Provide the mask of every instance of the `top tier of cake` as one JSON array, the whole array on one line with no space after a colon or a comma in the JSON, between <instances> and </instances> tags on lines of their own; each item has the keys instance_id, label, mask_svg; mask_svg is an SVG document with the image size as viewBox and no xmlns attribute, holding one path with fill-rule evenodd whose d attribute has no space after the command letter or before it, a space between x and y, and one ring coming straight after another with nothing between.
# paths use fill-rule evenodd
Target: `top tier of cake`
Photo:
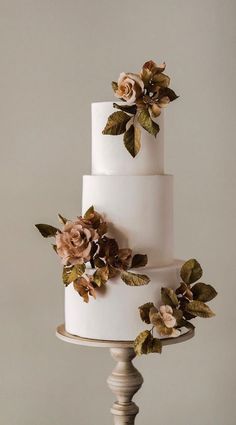
<instances>
[{"instance_id":1,"label":"top tier of cake","mask_svg":"<svg viewBox=\"0 0 236 425\"><path fill-rule=\"evenodd\" d=\"M128 153L123 144L123 135L103 135L102 132L106 124L108 116L117 111L113 107L113 102L97 102L92 104L92 175L159 175L164 173L164 155L163 112L155 121L160 125L160 131L155 138L145 130L141 128L141 149L135 159Z\"/></svg>"}]
</instances>

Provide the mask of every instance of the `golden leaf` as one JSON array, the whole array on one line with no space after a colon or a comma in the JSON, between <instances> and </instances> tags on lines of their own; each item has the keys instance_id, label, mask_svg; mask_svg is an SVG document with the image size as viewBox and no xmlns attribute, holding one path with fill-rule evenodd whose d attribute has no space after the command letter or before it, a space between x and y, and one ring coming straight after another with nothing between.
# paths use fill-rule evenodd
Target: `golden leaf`
<instances>
[{"instance_id":1,"label":"golden leaf","mask_svg":"<svg viewBox=\"0 0 236 425\"><path fill-rule=\"evenodd\" d=\"M148 324L151 324L149 315L150 311L150 309L155 306L154 305L152 302L148 302L139 307L139 310L140 316L142 320L143 321Z\"/></svg>"},{"instance_id":2,"label":"golden leaf","mask_svg":"<svg viewBox=\"0 0 236 425\"><path fill-rule=\"evenodd\" d=\"M89 220L90 220L91 216L93 217L94 213L95 209L94 211L94 207L93 205L85 212L84 217L84 219Z\"/></svg>"},{"instance_id":3,"label":"golden leaf","mask_svg":"<svg viewBox=\"0 0 236 425\"><path fill-rule=\"evenodd\" d=\"M183 314L182 310L178 309L173 309L173 316L174 316L176 320L177 326L180 326L183 322Z\"/></svg>"},{"instance_id":4,"label":"golden leaf","mask_svg":"<svg viewBox=\"0 0 236 425\"><path fill-rule=\"evenodd\" d=\"M133 158L134 157L139 153L141 146L141 141L140 143L141 137L141 132L140 128L136 127L133 126L135 125L131 125L129 129L125 132L124 137L124 144L126 148Z\"/></svg>"},{"instance_id":5,"label":"golden leaf","mask_svg":"<svg viewBox=\"0 0 236 425\"><path fill-rule=\"evenodd\" d=\"M113 91L116 92L118 88L118 86L117 82L113 81L111 82L113 83L111 83Z\"/></svg>"},{"instance_id":6,"label":"golden leaf","mask_svg":"<svg viewBox=\"0 0 236 425\"><path fill-rule=\"evenodd\" d=\"M86 286L87 281L84 279L84 284L83 286L82 279L84 278L81 278L76 280L73 282L74 289L79 293L79 295L83 298L84 302L88 303L89 301L89 292Z\"/></svg>"},{"instance_id":7,"label":"golden leaf","mask_svg":"<svg viewBox=\"0 0 236 425\"><path fill-rule=\"evenodd\" d=\"M172 288L168 288L162 287L161 290L161 294L163 303L169 305L173 307L177 307L179 303L177 296Z\"/></svg>"},{"instance_id":8,"label":"golden leaf","mask_svg":"<svg viewBox=\"0 0 236 425\"><path fill-rule=\"evenodd\" d=\"M124 268L125 270L129 267L132 253L132 250L128 248L123 248L125 249L119 249L118 256L118 257L120 261L123 269Z\"/></svg>"},{"instance_id":9,"label":"golden leaf","mask_svg":"<svg viewBox=\"0 0 236 425\"><path fill-rule=\"evenodd\" d=\"M191 314L204 318L209 318L215 316L215 313L209 308L210 307L201 301L195 300L190 302L186 305L185 310L186 311Z\"/></svg>"},{"instance_id":10,"label":"golden leaf","mask_svg":"<svg viewBox=\"0 0 236 425\"><path fill-rule=\"evenodd\" d=\"M160 101L164 98L162 97L168 97L170 102L171 102L178 98L180 96L177 96L175 92L171 89L167 87L160 87L159 93L158 96L158 101Z\"/></svg>"},{"instance_id":11,"label":"golden leaf","mask_svg":"<svg viewBox=\"0 0 236 425\"><path fill-rule=\"evenodd\" d=\"M120 272L119 270L109 264L108 268L109 272L109 279L116 277Z\"/></svg>"},{"instance_id":12,"label":"golden leaf","mask_svg":"<svg viewBox=\"0 0 236 425\"><path fill-rule=\"evenodd\" d=\"M55 237L57 232L61 232L60 230L50 225L44 224L37 224L34 226L38 229L42 236L46 238L51 237Z\"/></svg>"},{"instance_id":13,"label":"golden leaf","mask_svg":"<svg viewBox=\"0 0 236 425\"><path fill-rule=\"evenodd\" d=\"M155 138L160 129L157 123L156 123L152 120L148 111L146 110L148 109L142 109L138 116L138 121L143 128L151 134L155 136Z\"/></svg>"},{"instance_id":14,"label":"golden leaf","mask_svg":"<svg viewBox=\"0 0 236 425\"><path fill-rule=\"evenodd\" d=\"M63 272L62 276L64 284L67 286L74 281L79 277L82 276L85 271L85 265L84 263L82 264L77 264L71 267L64 266L63 268Z\"/></svg>"},{"instance_id":15,"label":"golden leaf","mask_svg":"<svg viewBox=\"0 0 236 425\"><path fill-rule=\"evenodd\" d=\"M170 83L170 79L169 76L168 76L163 73L158 73L154 75L152 79L155 83L157 83L158 86L163 87L168 87Z\"/></svg>"},{"instance_id":16,"label":"golden leaf","mask_svg":"<svg viewBox=\"0 0 236 425\"><path fill-rule=\"evenodd\" d=\"M147 264L148 260L147 255L139 254L135 254L132 259L131 269L132 268L145 267Z\"/></svg>"},{"instance_id":17,"label":"golden leaf","mask_svg":"<svg viewBox=\"0 0 236 425\"><path fill-rule=\"evenodd\" d=\"M162 350L162 342L161 340L157 338L153 338L150 344L149 346L148 344L148 353L157 353L161 354Z\"/></svg>"},{"instance_id":18,"label":"golden leaf","mask_svg":"<svg viewBox=\"0 0 236 425\"><path fill-rule=\"evenodd\" d=\"M69 219L67 219L60 214L58 214L58 218L61 224L66 224L68 220Z\"/></svg>"},{"instance_id":19,"label":"golden leaf","mask_svg":"<svg viewBox=\"0 0 236 425\"><path fill-rule=\"evenodd\" d=\"M92 295L95 299L96 297L96 293L95 289L91 283L90 280L85 279L84 277L79 277L81 278L76 279L73 283L74 288L84 300L87 303L89 300L89 295Z\"/></svg>"},{"instance_id":20,"label":"golden leaf","mask_svg":"<svg viewBox=\"0 0 236 425\"><path fill-rule=\"evenodd\" d=\"M158 106L159 104L160 108L164 108L167 107L170 102L170 100L168 96L164 96L161 98L162 99L158 101Z\"/></svg>"},{"instance_id":21,"label":"golden leaf","mask_svg":"<svg viewBox=\"0 0 236 425\"><path fill-rule=\"evenodd\" d=\"M122 271L121 276L121 278L127 285L132 286L140 286L148 284L150 280L148 276L140 274L137 274L125 271Z\"/></svg>"},{"instance_id":22,"label":"golden leaf","mask_svg":"<svg viewBox=\"0 0 236 425\"><path fill-rule=\"evenodd\" d=\"M162 343L160 339L154 338L149 330L144 330L146 331L141 332L136 338L134 342L134 348L136 355L148 354L153 353L161 353L162 349Z\"/></svg>"},{"instance_id":23,"label":"golden leaf","mask_svg":"<svg viewBox=\"0 0 236 425\"><path fill-rule=\"evenodd\" d=\"M102 133L102 134L107 135L105 134L114 135L118 135L123 134L126 130L126 125L131 118L131 117L124 112L122 111L118 111L113 113L108 117L108 119L107 123Z\"/></svg>"},{"instance_id":24,"label":"golden leaf","mask_svg":"<svg viewBox=\"0 0 236 425\"><path fill-rule=\"evenodd\" d=\"M100 237L101 236L102 236L107 233L108 229L107 223L105 222L101 222L103 223L100 223L97 229L97 231Z\"/></svg>"},{"instance_id":25,"label":"golden leaf","mask_svg":"<svg viewBox=\"0 0 236 425\"><path fill-rule=\"evenodd\" d=\"M134 342L134 350L137 356L138 355L147 354L147 352L148 342L152 340L152 336L149 330L144 330L146 331L142 331L136 338Z\"/></svg>"},{"instance_id":26,"label":"golden leaf","mask_svg":"<svg viewBox=\"0 0 236 425\"><path fill-rule=\"evenodd\" d=\"M67 286L71 283L77 279L77 273L75 267L69 268L68 270L68 268L64 266L63 269L62 277L64 285Z\"/></svg>"},{"instance_id":27,"label":"golden leaf","mask_svg":"<svg viewBox=\"0 0 236 425\"><path fill-rule=\"evenodd\" d=\"M107 282L109 273L108 267L106 266L104 267L100 267L102 268L97 269L93 275L93 282L99 287L103 285Z\"/></svg>"},{"instance_id":28,"label":"golden leaf","mask_svg":"<svg viewBox=\"0 0 236 425\"><path fill-rule=\"evenodd\" d=\"M204 302L208 302L215 298L217 296L217 292L214 288L214 287L208 284L203 283L201 282L197 282L191 289L191 290L193 294L194 300L196 300Z\"/></svg>"},{"instance_id":29,"label":"golden leaf","mask_svg":"<svg viewBox=\"0 0 236 425\"><path fill-rule=\"evenodd\" d=\"M96 268L100 268L105 267L106 264L105 263L101 258L97 257L96 259L95 257L94 264Z\"/></svg>"},{"instance_id":30,"label":"golden leaf","mask_svg":"<svg viewBox=\"0 0 236 425\"><path fill-rule=\"evenodd\" d=\"M154 118L158 117L161 113L161 109L158 105L157 103L153 103L151 106L151 111L152 115Z\"/></svg>"},{"instance_id":31,"label":"golden leaf","mask_svg":"<svg viewBox=\"0 0 236 425\"><path fill-rule=\"evenodd\" d=\"M189 285L195 282L201 278L202 276L202 269L200 265L196 259L191 259L186 262L185 262L181 268L180 275L182 279L185 283Z\"/></svg>"}]
</instances>

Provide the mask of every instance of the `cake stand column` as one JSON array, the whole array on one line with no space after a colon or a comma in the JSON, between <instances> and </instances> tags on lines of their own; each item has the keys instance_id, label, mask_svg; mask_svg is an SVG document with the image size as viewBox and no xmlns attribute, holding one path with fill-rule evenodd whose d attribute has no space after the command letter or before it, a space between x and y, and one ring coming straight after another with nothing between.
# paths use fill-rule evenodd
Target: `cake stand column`
<instances>
[{"instance_id":1,"label":"cake stand column","mask_svg":"<svg viewBox=\"0 0 236 425\"><path fill-rule=\"evenodd\" d=\"M64 324L57 327L56 335L60 339L66 342L83 346L109 348L112 356L117 363L115 368L107 381L109 387L116 396L117 399L110 410L114 417L114 425L134 425L135 418L139 410L138 406L132 401L133 396L140 388L142 386L143 380L142 376L132 363L135 356L135 353L133 347L133 341L123 341L90 339L77 336L71 334L66 331ZM194 327L189 324L189 329L178 337L174 338L162 338L162 346L175 344L189 340L194 336Z\"/></svg>"},{"instance_id":2,"label":"cake stand column","mask_svg":"<svg viewBox=\"0 0 236 425\"><path fill-rule=\"evenodd\" d=\"M139 411L138 407L132 400L135 393L141 388L143 381L142 375L139 372L134 366L132 362L135 356L134 348L111 348L110 351L112 356L117 363L112 373L107 380L108 385L112 392L116 395L117 401L115 401L111 409L114 419L114 425L134 425L136 415Z\"/></svg>"}]
</instances>

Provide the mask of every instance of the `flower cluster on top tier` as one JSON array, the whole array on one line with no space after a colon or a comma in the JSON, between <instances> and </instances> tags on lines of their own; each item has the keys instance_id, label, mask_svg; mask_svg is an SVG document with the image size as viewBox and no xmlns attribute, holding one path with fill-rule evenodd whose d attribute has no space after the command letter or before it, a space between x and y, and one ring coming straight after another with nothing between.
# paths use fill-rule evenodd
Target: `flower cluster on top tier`
<instances>
[{"instance_id":1,"label":"flower cluster on top tier","mask_svg":"<svg viewBox=\"0 0 236 425\"><path fill-rule=\"evenodd\" d=\"M210 301L216 297L217 293L213 286L201 282L197 282L202 276L203 272L199 262L195 259L191 259L184 263L181 269L180 274L182 281L176 290L165 287L161 288L161 296L163 305L157 308L151 301L139 307L140 317L147 324L153 325L151 330L145 330L138 335L134 342L134 348L137 355L153 353L161 353L162 349L162 339L153 337L153 329L162 337L176 337L180 335L181 328L194 328L190 320L197 317L209 318L215 315L206 303Z\"/></svg>"},{"instance_id":2,"label":"flower cluster on top tier","mask_svg":"<svg viewBox=\"0 0 236 425\"><path fill-rule=\"evenodd\" d=\"M115 239L107 236L108 226L102 216L91 206L83 216L78 217L74 221L68 220L59 214L60 223L64 226L61 230L50 225L44 224L35 225L43 237L55 237L54 249L61 259L63 266L63 274L62 274L64 285L67 286L72 283L75 289L83 298L85 302L89 302L89 295L96 297L96 290L107 283L108 280L120 275L121 279L128 285L133 286L141 286L149 283L149 279L147 275L134 273L129 271L130 268L144 267L147 263L147 256L142 254L135 254L133 257L131 248L121 249ZM86 268L87 263L90 263L91 269Z\"/></svg>"},{"instance_id":3,"label":"flower cluster on top tier","mask_svg":"<svg viewBox=\"0 0 236 425\"><path fill-rule=\"evenodd\" d=\"M122 104L113 103L113 107L120 110L111 114L103 131L103 134L116 135L124 134L124 144L129 153L134 157L137 155L141 147L141 127L148 131L151 135L156 136L160 129L155 119L161 114L161 110L178 97L173 90L169 88L170 83L170 79L164 72L166 66L165 63L158 65L151 60L144 64L139 73L126 73L122 72L119 77L117 82L112 81L112 87L116 97L125 102Z\"/></svg>"}]
</instances>

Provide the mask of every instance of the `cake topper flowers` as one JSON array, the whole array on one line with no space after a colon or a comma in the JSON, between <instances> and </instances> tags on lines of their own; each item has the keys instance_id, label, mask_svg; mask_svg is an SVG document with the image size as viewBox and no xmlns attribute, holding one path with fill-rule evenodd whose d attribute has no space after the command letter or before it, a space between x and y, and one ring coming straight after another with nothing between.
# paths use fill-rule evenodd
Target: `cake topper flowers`
<instances>
[{"instance_id":1,"label":"cake topper flowers","mask_svg":"<svg viewBox=\"0 0 236 425\"><path fill-rule=\"evenodd\" d=\"M112 81L112 87L114 91L114 95L125 103L113 103L113 107L119 110L111 114L103 131L103 135L117 135L124 134L123 138L125 147L134 158L141 149L141 127L145 130L155 137L156 137L160 129L158 124L155 119L161 114L161 110L178 97L173 90L169 88L170 83L170 79L164 72L166 66L165 63L158 65L151 60L144 64L139 73L126 73L122 72L119 77L117 82Z\"/></svg>"},{"instance_id":2,"label":"cake topper flowers","mask_svg":"<svg viewBox=\"0 0 236 425\"><path fill-rule=\"evenodd\" d=\"M73 221L65 218L59 214L58 216L60 221L63 226L61 230L50 225L44 224L36 224L37 228L44 238L55 237L55 242L53 248L61 259L63 266L62 276L65 287L72 283L75 289L83 298L85 302L89 302L89 296L96 298L96 290L100 287L106 284L108 280L120 275L121 279L128 285L133 286L139 286L148 284L150 279L146 275L134 273L129 271L130 268L144 267L147 263L147 256L140 254L132 255L132 250L129 248L120 249L116 240L107 236L108 227L102 216L91 206L83 216L78 217ZM89 264L91 269L87 267Z\"/></svg>"},{"instance_id":3,"label":"cake topper flowers","mask_svg":"<svg viewBox=\"0 0 236 425\"><path fill-rule=\"evenodd\" d=\"M134 342L134 348L137 355L153 353L161 353L162 349L162 340L153 336L154 329L161 337L178 337L181 332L181 328L194 328L194 325L189 321L197 317L208 318L216 316L206 303L210 301L216 297L217 293L213 286L201 282L197 282L202 276L202 269L199 263L196 259L191 259L184 263L180 271L180 276L182 280L179 287L175 290L164 286L161 290L162 304L158 309L151 301L139 307L139 311L142 321L152 326L151 330L144 330L138 335Z\"/></svg>"}]
</instances>

